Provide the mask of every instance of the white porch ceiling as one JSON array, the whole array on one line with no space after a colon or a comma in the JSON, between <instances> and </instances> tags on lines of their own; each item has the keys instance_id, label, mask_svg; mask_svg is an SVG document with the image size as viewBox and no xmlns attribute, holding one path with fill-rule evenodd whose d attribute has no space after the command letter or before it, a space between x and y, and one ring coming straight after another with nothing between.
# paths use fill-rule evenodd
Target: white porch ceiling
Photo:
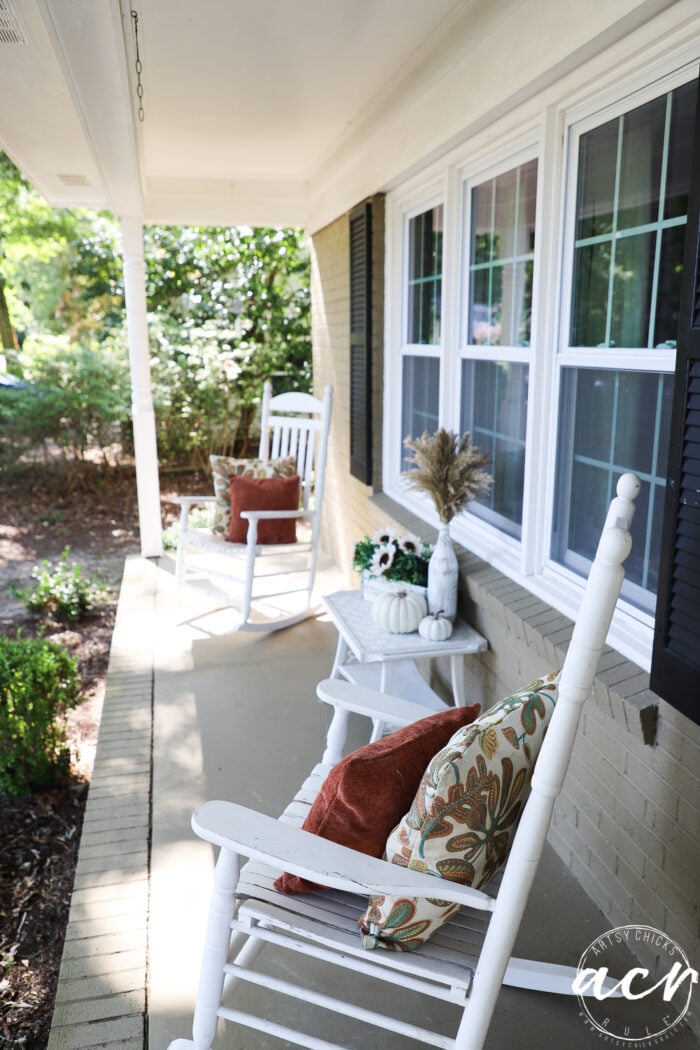
<instances>
[{"instance_id":1,"label":"white porch ceiling","mask_svg":"<svg viewBox=\"0 0 700 1050\"><path fill-rule=\"evenodd\" d=\"M366 120L411 78L479 0L131 0L137 15L142 74L144 121L136 119L135 41L129 0L0 0L0 145L54 206L93 206L156 221L211 223L306 222L310 185L329 158L344 147ZM496 0L496 6L511 6L511 0Z\"/></svg>"}]
</instances>

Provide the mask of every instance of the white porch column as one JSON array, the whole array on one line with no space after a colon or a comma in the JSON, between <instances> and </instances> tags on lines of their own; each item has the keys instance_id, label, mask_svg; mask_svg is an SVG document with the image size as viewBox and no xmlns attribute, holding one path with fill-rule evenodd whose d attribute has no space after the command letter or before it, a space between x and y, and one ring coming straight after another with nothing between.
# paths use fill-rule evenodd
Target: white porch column
<instances>
[{"instance_id":1,"label":"white porch column","mask_svg":"<svg viewBox=\"0 0 700 1050\"><path fill-rule=\"evenodd\" d=\"M141 552L144 557L159 556L163 553L161 535L162 529L155 418L152 398L146 310L146 290L142 224L140 219L127 217L120 220L122 236L125 297L132 395L132 407Z\"/></svg>"}]
</instances>

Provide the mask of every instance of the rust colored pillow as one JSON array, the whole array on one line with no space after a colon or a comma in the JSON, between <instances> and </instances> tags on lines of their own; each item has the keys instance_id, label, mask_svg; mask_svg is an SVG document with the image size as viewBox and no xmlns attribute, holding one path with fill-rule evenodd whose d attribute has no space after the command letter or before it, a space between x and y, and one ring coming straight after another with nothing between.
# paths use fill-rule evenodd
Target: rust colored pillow
<instances>
[{"instance_id":1,"label":"rust colored pillow","mask_svg":"<svg viewBox=\"0 0 700 1050\"><path fill-rule=\"evenodd\" d=\"M429 716L353 752L332 768L302 825L303 829L376 858L383 856L388 835L407 812L428 764L458 730L475 721L481 706L475 705L450 709ZM276 889L286 893L306 893L326 889L308 880L284 872L274 883Z\"/></svg>"},{"instance_id":2,"label":"rust colored pillow","mask_svg":"<svg viewBox=\"0 0 700 1050\"><path fill-rule=\"evenodd\" d=\"M230 477L231 521L227 541L246 544L249 520L241 518L240 512L251 510L298 510L300 497L300 476L256 478L235 475ZM296 519L271 519L258 522L257 542L261 544L292 543L296 542Z\"/></svg>"}]
</instances>

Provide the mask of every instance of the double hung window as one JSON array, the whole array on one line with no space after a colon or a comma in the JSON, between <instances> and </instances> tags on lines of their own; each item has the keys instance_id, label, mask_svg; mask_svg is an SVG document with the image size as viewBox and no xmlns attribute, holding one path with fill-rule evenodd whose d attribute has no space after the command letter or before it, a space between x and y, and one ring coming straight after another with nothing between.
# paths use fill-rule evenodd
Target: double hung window
<instances>
[{"instance_id":1,"label":"double hung window","mask_svg":"<svg viewBox=\"0 0 700 1050\"><path fill-rule=\"evenodd\" d=\"M587 575L603 516L622 472L635 471L644 482L635 517L633 553L626 567L624 636L631 639L627 653L644 665L649 655L656 592L689 184L696 84L690 68L641 85L637 99L629 89L567 119L545 121L508 147L501 139L493 159L482 141L472 164L467 146L430 171L432 190L396 191L390 213L389 323L384 480L388 492L432 518L432 507L406 488L400 474L407 468L403 439L443 426L460 433L470 430L474 443L490 454L491 492L472 503L452 526L455 538L566 612L575 607L581 576Z\"/></svg>"},{"instance_id":2,"label":"double hung window","mask_svg":"<svg viewBox=\"0 0 700 1050\"><path fill-rule=\"evenodd\" d=\"M690 128L694 125L695 84L686 84L578 135L578 152L568 341L560 355L558 459L552 553L554 560L581 572L592 558L600 521L621 473L632 469L644 482L636 512L632 556L626 567L626 597L641 608L654 612L672 389L691 160Z\"/></svg>"}]
</instances>

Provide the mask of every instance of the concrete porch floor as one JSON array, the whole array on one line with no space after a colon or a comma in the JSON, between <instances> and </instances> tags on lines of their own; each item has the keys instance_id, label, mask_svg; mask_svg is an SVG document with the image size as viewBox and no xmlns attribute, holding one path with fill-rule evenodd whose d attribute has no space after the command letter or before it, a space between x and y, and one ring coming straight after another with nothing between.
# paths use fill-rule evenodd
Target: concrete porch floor
<instances>
[{"instance_id":1,"label":"concrete porch floor","mask_svg":"<svg viewBox=\"0 0 700 1050\"><path fill-rule=\"evenodd\" d=\"M330 712L316 700L315 685L330 672L336 641L335 628L323 615L274 634L235 633L235 611L222 609L215 595L190 588L176 590L169 557L156 563L133 557L126 563L111 657L106 700L84 828L49 1049L164 1050L174 1038L189 1036L214 858L211 849L190 832L191 810L208 798L231 799L276 817L323 750ZM575 965L586 946L610 926L550 848L546 850L515 953ZM601 1037L585 1026L574 998L503 989L487 1041L487 1050L598 1047ZM396 1050L415 1043L325 1012L324 1034L357 1049ZM225 1025L216 1044L219 1050L275 1050L288 1044L256 1032ZM284 1023L301 1026L309 1008L302 1003L285 1006ZM319 590L329 592L343 586L343 578L331 568L321 573ZM698 1044L691 1032L685 1030L673 1036L673 1050L690 1050ZM433 1022L440 1030L454 1012L439 1003L432 1010ZM359 720L350 728L353 747L367 740ZM401 990L390 993L402 1009Z\"/></svg>"}]
</instances>

